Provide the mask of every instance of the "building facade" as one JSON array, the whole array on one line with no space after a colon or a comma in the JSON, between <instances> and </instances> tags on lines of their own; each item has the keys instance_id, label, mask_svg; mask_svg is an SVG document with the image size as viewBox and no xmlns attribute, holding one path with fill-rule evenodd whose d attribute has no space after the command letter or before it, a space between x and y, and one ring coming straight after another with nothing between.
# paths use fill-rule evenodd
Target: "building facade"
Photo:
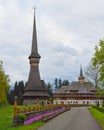
<instances>
[{"instance_id":1,"label":"building facade","mask_svg":"<svg viewBox=\"0 0 104 130\"><path fill-rule=\"evenodd\" d=\"M95 86L91 83L89 82L85 82L85 77L83 75L82 66L80 69L80 74L78 78L78 81L74 81L68 86L62 86L60 89L56 90L56 91L54 95L54 104L62 104L60 103L67 104L95 104L99 102L101 104L103 102L104 98L104 96L101 95L97 93Z\"/></svg>"}]
</instances>

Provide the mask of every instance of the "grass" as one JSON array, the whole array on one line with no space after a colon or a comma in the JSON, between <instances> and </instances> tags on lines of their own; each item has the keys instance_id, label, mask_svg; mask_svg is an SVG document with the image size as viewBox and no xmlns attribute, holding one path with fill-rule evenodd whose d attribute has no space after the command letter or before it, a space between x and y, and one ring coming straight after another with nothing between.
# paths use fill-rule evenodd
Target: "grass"
<instances>
[{"instance_id":1,"label":"grass","mask_svg":"<svg viewBox=\"0 0 104 130\"><path fill-rule=\"evenodd\" d=\"M104 130L104 113L100 112L97 110L91 107L89 108L88 108L92 116L95 118L102 128L102 130Z\"/></svg>"},{"instance_id":2,"label":"grass","mask_svg":"<svg viewBox=\"0 0 104 130\"><path fill-rule=\"evenodd\" d=\"M13 111L13 106L9 105L4 106L0 107L0 130L35 130L40 126L44 124L43 122L36 122L29 125L25 125L16 127L12 127L12 123ZM21 106L20 106L21 108L23 107Z\"/></svg>"}]
</instances>

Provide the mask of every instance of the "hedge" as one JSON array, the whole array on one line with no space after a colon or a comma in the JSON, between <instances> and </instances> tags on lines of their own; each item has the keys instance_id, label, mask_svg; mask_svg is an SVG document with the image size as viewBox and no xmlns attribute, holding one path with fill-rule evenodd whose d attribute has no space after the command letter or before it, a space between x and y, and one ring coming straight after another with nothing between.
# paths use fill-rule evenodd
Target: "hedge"
<instances>
[{"instance_id":1,"label":"hedge","mask_svg":"<svg viewBox=\"0 0 104 130\"><path fill-rule=\"evenodd\" d=\"M103 107L93 106L92 107L101 112L104 113L104 108Z\"/></svg>"}]
</instances>

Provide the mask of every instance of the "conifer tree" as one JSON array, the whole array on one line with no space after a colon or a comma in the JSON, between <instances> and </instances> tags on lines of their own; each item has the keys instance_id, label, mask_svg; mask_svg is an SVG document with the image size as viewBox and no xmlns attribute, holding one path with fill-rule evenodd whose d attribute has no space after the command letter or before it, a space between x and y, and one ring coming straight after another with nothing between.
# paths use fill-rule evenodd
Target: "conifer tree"
<instances>
[{"instance_id":1,"label":"conifer tree","mask_svg":"<svg viewBox=\"0 0 104 130\"><path fill-rule=\"evenodd\" d=\"M10 90L9 94L8 95L8 101L12 106L14 102L14 97L17 96L17 103L18 105L22 105L23 103L23 96L25 89L24 81L20 81L18 82L16 81L14 85L14 88Z\"/></svg>"}]
</instances>

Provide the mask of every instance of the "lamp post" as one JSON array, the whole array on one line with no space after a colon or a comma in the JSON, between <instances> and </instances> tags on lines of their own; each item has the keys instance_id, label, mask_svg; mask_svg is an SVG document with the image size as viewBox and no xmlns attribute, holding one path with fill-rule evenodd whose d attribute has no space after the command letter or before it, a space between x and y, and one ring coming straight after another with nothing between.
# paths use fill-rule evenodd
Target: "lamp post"
<instances>
[{"instance_id":1,"label":"lamp post","mask_svg":"<svg viewBox=\"0 0 104 130\"><path fill-rule=\"evenodd\" d=\"M15 96L14 99L14 116L16 116L17 112L17 96Z\"/></svg>"}]
</instances>

